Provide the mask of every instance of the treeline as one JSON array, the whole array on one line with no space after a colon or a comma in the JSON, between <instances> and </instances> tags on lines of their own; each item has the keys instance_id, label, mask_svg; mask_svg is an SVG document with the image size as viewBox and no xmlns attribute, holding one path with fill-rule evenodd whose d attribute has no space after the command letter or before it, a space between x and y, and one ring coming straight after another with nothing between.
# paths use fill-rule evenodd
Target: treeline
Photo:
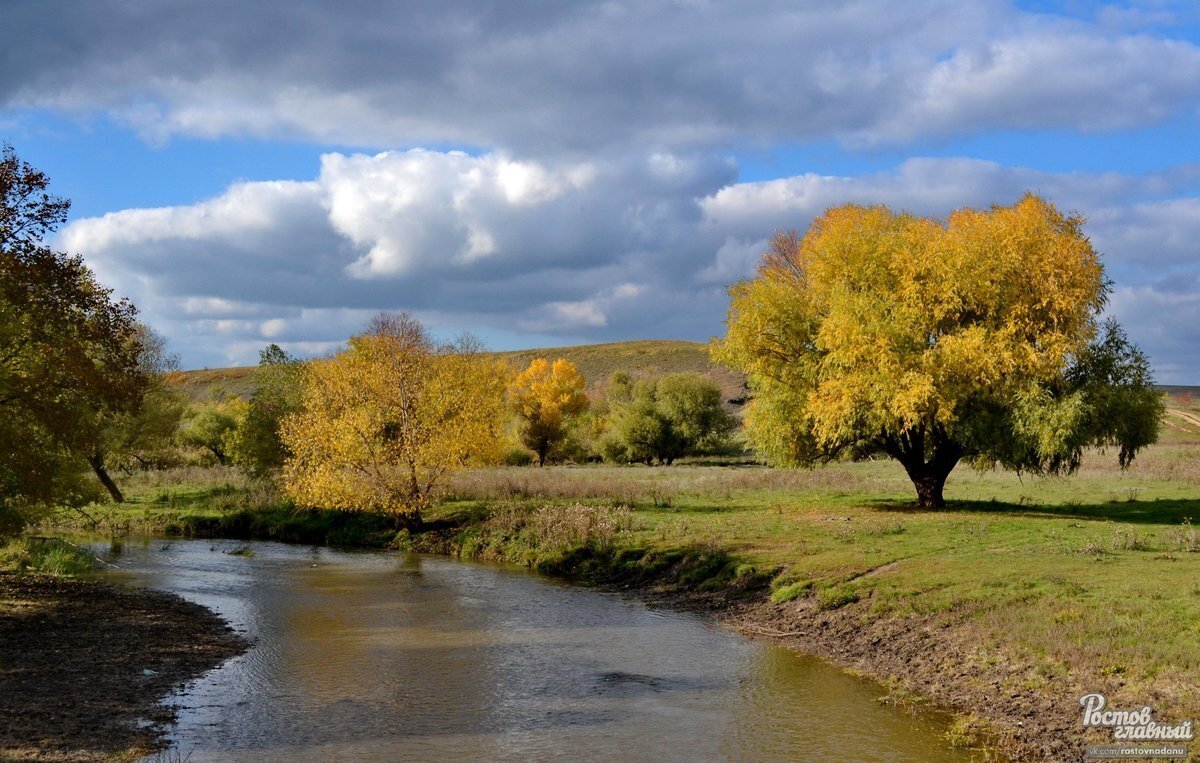
<instances>
[{"instance_id":1,"label":"treeline","mask_svg":"<svg viewBox=\"0 0 1200 763\"><path fill-rule=\"evenodd\" d=\"M587 382L570 361L538 358L519 371L486 354L469 338L450 343L437 343L411 315L383 313L335 356L303 362L272 344L262 351L253 394L248 402L217 390L211 400L192 404L181 413L173 444L218 463L231 464L257 477L278 479L287 494L302 505L392 513L414 526L445 484L445 477L458 469L501 463L515 466L561 462L601 462L671 465L681 457L728 451L736 421L723 407L719 388L703 375L686 373L636 379L619 372L589 395Z\"/></svg>"},{"instance_id":2,"label":"treeline","mask_svg":"<svg viewBox=\"0 0 1200 763\"><path fill-rule=\"evenodd\" d=\"M593 463L671 465L683 457L738 455L742 449L733 436L738 422L724 407L719 386L699 373L680 373L636 378L619 371L602 383L590 385L571 362L564 359L537 358L519 372L500 362L490 372L505 383L499 424L494 431L497 443L492 460L510 466ZM248 402L215 386L206 401L186 402L179 392L171 396L176 415L175 436L157 439L159 449L131 453L121 469L203 463L235 466L256 477L268 477L280 471L292 452L281 435L285 418L305 413L313 430L323 407L304 397L304 382L323 361L303 362L272 343L260 353L260 362L254 373L255 390ZM377 338L365 333L351 340L351 350ZM380 316L389 320L413 320L406 316ZM385 408L385 399L370 403ZM167 421L166 410L158 420ZM309 436L312 430L295 435Z\"/></svg>"},{"instance_id":3,"label":"treeline","mask_svg":"<svg viewBox=\"0 0 1200 763\"><path fill-rule=\"evenodd\" d=\"M80 258L51 250L43 241L66 219L69 202L47 193L47 179L5 147L0 162L0 534L18 528L40 507L83 504L102 491L121 501L116 474L203 458L278 480L285 492L300 505L390 512L414 526L454 470L489 464L605 461L668 465L685 456L723 451L735 426L714 383L694 373L638 379L619 373L593 388L567 360L534 359L525 370L510 369L470 339L438 343L408 314L382 314L337 355L301 363L273 345L263 352L255 391L249 401L222 394L200 404L185 404L167 381L177 365L161 338L137 321L134 307L99 284ZM1014 206L958 210L944 221L851 204L826 210L803 237L793 231L776 236L755 277L732 286L726 336L714 343L715 360L746 375L749 391L744 426L747 445L772 465L799 466L884 455L904 466L922 508L941 508L946 479L959 463L1038 474L1072 474L1088 448L1112 448L1122 468L1155 439L1164 407L1147 358L1113 320L1100 322L1111 284L1077 217L1063 215L1047 201L1029 194Z\"/></svg>"}]
</instances>

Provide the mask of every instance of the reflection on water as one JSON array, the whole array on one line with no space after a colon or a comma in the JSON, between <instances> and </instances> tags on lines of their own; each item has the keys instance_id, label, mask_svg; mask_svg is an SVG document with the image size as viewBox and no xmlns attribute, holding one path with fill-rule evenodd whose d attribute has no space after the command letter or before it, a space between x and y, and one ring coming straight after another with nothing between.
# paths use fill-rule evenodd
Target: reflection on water
<instances>
[{"instance_id":1,"label":"reflection on water","mask_svg":"<svg viewBox=\"0 0 1200 763\"><path fill-rule=\"evenodd\" d=\"M617 759L626 760L824 760L931 761L964 759L942 743L938 724L876 703L880 688L771 645L748 641L685 614L654 612L634 600L570 586L511 569L401 553L351 552L263 543L250 544L253 556L231 555L234 543L202 541L127 541L109 557L121 570L109 573L136 583L175 592L216 610L255 641L251 650L192 684L174 701L182 712L171 738L178 756L192 761L489 760Z\"/></svg>"}]
</instances>

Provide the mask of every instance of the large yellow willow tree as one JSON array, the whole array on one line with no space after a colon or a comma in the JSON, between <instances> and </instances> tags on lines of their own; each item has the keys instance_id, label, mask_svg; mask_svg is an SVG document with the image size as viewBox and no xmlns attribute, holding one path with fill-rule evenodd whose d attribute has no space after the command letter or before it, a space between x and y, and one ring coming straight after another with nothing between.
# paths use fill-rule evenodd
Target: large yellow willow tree
<instances>
[{"instance_id":1,"label":"large yellow willow tree","mask_svg":"<svg viewBox=\"0 0 1200 763\"><path fill-rule=\"evenodd\" d=\"M747 373L753 396L745 421L750 442L774 464L799 465L882 452L899 461L913 481L921 507L941 507L946 478L960 461L1041 473L1073 473L1086 446L1117 446L1122 467L1156 437L1163 402L1154 387L1147 360L1115 323L1098 324L1109 287L1097 254L1081 230L1082 218L1064 215L1041 197L1029 194L1013 206L959 210L943 222L877 207L847 205L827 210L801 239L795 233L776 235L754 278L732 286L727 336L713 344L716 360Z\"/></svg>"},{"instance_id":2,"label":"large yellow willow tree","mask_svg":"<svg viewBox=\"0 0 1200 763\"><path fill-rule=\"evenodd\" d=\"M391 513L411 531L422 527L422 512L428 508L452 471L494 462L498 455L508 369L501 362L482 355L467 343L437 346L411 315L380 315L365 334L352 338L348 349L334 357L311 362L305 370L300 410L282 420L280 435L289 455L282 470L286 492L301 504L339 509Z\"/></svg>"}]
</instances>

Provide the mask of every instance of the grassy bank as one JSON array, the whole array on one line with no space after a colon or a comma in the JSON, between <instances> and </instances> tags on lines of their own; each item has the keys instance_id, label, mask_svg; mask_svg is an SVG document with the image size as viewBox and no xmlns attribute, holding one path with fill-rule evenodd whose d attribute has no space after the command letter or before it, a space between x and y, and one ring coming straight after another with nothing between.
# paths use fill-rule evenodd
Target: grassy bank
<instances>
[{"instance_id":1,"label":"grassy bank","mask_svg":"<svg viewBox=\"0 0 1200 763\"><path fill-rule=\"evenodd\" d=\"M884 461L836 465L812 471L784 471L745 466L507 468L466 473L456 479L448 499L429 516L431 530L409 539L383 518L294 510L270 488L225 471L195 469L146 475L128 486L131 504L59 517L57 528L87 525L117 532L156 531L336 544L389 545L519 562L547 572L627 586L672 586L703 597L749 631L776 636L917 693L975 715L962 738L981 725L1022 755L1069 754L1081 743L1077 702L1082 693L1102 690L1116 707L1152 706L1163 721L1200 719L1200 510L1200 434L1181 420L1126 473L1114 467L1115 455L1090 454L1077 477L1047 480L960 468L947 485L950 507L936 511L911 509L911 487L898 465Z\"/></svg>"}]
</instances>

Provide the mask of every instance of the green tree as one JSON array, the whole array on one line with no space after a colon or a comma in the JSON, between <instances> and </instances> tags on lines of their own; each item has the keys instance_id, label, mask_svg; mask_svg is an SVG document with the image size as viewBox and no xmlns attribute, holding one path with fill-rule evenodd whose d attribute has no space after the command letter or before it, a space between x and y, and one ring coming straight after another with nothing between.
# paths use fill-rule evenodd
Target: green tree
<instances>
[{"instance_id":1,"label":"green tree","mask_svg":"<svg viewBox=\"0 0 1200 763\"><path fill-rule=\"evenodd\" d=\"M945 479L962 459L984 469L996 465L1036 473L1071 473L1087 446L1117 446L1122 466L1156 437L1163 406L1144 356L1113 323L1099 332L1098 319L1109 289L1099 258L1082 231L1082 218L1064 215L1038 196L1028 195L1011 207L957 210L944 223L878 207L848 205L827 210L800 240L794 233L777 235L755 278L732 286L727 335L714 343L714 358L747 373L753 397L745 419L749 441L774 464L795 465L882 451L904 465L923 507L943 507Z\"/></svg>"},{"instance_id":2,"label":"green tree","mask_svg":"<svg viewBox=\"0 0 1200 763\"><path fill-rule=\"evenodd\" d=\"M603 455L609 460L649 464L655 462L670 465L678 458L703 452L719 445L734 428L733 418L722 408L720 389L710 380L696 373L671 374L655 379L634 381L625 374L617 373L609 381L609 431L601 446Z\"/></svg>"},{"instance_id":3,"label":"green tree","mask_svg":"<svg viewBox=\"0 0 1200 763\"><path fill-rule=\"evenodd\" d=\"M235 396L225 394L218 390L214 392L212 401L190 405L184 414L182 424L176 434L176 440L180 445L197 448L208 451L220 465L226 465L229 461L230 448L240 424L246 414L247 404Z\"/></svg>"},{"instance_id":4,"label":"green tree","mask_svg":"<svg viewBox=\"0 0 1200 763\"><path fill-rule=\"evenodd\" d=\"M110 474L112 467L129 473L135 468L146 469L162 465L169 460L172 445L186 406L180 393L167 384L166 375L178 371L179 357L167 351L165 338L147 326L139 325L136 340L139 347L139 368L146 381L138 407L133 410L100 410L91 424L92 435L85 456L94 473L115 502L124 502L124 496Z\"/></svg>"},{"instance_id":5,"label":"green tree","mask_svg":"<svg viewBox=\"0 0 1200 763\"><path fill-rule=\"evenodd\" d=\"M255 390L249 402L249 407L230 440L229 452L233 462L253 476L262 477L277 471L282 467L290 453L280 436L280 425L284 418L300 409L302 397L303 364L274 343L261 350L259 365L255 373Z\"/></svg>"},{"instance_id":6,"label":"green tree","mask_svg":"<svg viewBox=\"0 0 1200 763\"><path fill-rule=\"evenodd\" d=\"M48 177L19 159L9 145L0 153L0 511L9 530L18 525L23 508L47 504L78 503L92 498L91 490L81 476L95 439L99 412L118 414L137 411L148 380L139 363L141 347L133 305L111 299L111 291L100 285L80 257L53 251L42 241L66 220L70 202L48 193Z\"/></svg>"}]
</instances>

